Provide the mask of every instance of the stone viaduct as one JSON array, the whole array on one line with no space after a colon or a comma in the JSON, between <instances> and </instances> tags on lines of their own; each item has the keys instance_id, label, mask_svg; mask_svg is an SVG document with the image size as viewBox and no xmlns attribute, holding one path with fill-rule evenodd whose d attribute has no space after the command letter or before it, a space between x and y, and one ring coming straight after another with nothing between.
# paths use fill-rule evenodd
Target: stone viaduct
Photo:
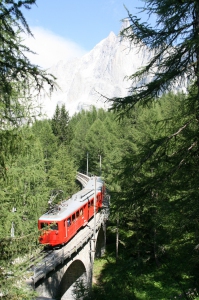
<instances>
[{"instance_id":1,"label":"stone viaduct","mask_svg":"<svg viewBox=\"0 0 199 300\"><path fill-rule=\"evenodd\" d=\"M93 275L93 265L95 257L100 257L104 254L106 243L106 223L109 213L109 196L106 195L103 208L94 216L86 226L79 230L79 231L66 245L59 249L51 251L41 262L34 266L33 271L34 272L32 284L39 296L37 300L47 299L74 300L76 295L81 291L81 293L91 287ZM95 233L94 230L94 225L95 227Z\"/></svg>"}]
</instances>

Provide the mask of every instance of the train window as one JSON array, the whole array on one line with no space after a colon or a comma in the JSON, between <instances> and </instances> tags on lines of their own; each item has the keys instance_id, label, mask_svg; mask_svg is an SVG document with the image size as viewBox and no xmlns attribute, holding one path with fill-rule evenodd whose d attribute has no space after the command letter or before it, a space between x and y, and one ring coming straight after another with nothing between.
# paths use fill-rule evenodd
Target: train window
<instances>
[{"instance_id":1,"label":"train window","mask_svg":"<svg viewBox=\"0 0 199 300\"><path fill-rule=\"evenodd\" d=\"M71 218L68 218L67 221L67 226L70 227L71 223Z\"/></svg>"},{"instance_id":2,"label":"train window","mask_svg":"<svg viewBox=\"0 0 199 300\"><path fill-rule=\"evenodd\" d=\"M91 202L91 206L93 206L93 199Z\"/></svg>"},{"instance_id":3,"label":"train window","mask_svg":"<svg viewBox=\"0 0 199 300\"><path fill-rule=\"evenodd\" d=\"M58 230L58 223L51 223L50 225L50 229L53 230Z\"/></svg>"},{"instance_id":4,"label":"train window","mask_svg":"<svg viewBox=\"0 0 199 300\"><path fill-rule=\"evenodd\" d=\"M81 207L80 212L80 216L84 215L83 214L83 209Z\"/></svg>"},{"instance_id":5,"label":"train window","mask_svg":"<svg viewBox=\"0 0 199 300\"><path fill-rule=\"evenodd\" d=\"M41 227L41 229L46 228L48 227L48 223L40 223Z\"/></svg>"},{"instance_id":6,"label":"train window","mask_svg":"<svg viewBox=\"0 0 199 300\"><path fill-rule=\"evenodd\" d=\"M79 211L77 211L76 214L76 218L80 217L79 216Z\"/></svg>"},{"instance_id":7,"label":"train window","mask_svg":"<svg viewBox=\"0 0 199 300\"><path fill-rule=\"evenodd\" d=\"M72 222L75 222L75 214L73 214L72 217Z\"/></svg>"}]
</instances>

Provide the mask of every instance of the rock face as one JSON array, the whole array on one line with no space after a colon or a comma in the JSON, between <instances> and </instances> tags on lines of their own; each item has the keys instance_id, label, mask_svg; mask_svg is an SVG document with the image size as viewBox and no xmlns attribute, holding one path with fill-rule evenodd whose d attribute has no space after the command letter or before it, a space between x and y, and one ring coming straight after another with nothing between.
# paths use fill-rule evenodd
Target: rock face
<instances>
[{"instance_id":1,"label":"rock face","mask_svg":"<svg viewBox=\"0 0 199 300\"><path fill-rule=\"evenodd\" d=\"M138 48L133 47L127 40L123 40L118 36L111 32L108 37L99 43L88 53L79 59L68 61L60 61L49 70L49 72L55 75L60 89L56 91L52 94L51 99L47 98L44 99L44 110L49 117L53 115L57 104L64 104L70 115L72 115L82 109L87 109L92 105L98 107L102 107L106 109L108 105L105 98L100 95L103 95L108 98L124 96L128 95L128 90L132 83L124 78L132 74L141 66L146 64L149 60L151 55L146 49L138 52Z\"/></svg>"}]
</instances>

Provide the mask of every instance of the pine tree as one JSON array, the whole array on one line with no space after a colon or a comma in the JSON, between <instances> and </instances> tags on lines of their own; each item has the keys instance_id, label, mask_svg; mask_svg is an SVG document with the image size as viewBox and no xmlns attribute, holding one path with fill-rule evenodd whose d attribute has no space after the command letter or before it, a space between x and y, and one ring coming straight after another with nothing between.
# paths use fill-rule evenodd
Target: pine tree
<instances>
[{"instance_id":1,"label":"pine tree","mask_svg":"<svg viewBox=\"0 0 199 300\"><path fill-rule=\"evenodd\" d=\"M87 153L86 138L87 130L88 132L90 126L88 120L87 115L83 110L82 112L72 118L70 122L70 125L72 129L73 133L73 137L70 143L70 150L73 155L76 167L79 170L86 172L86 165Z\"/></svg>"},{"instance_id":2,"label":"pine tree","mask_svg":"<svg viewBox=\"0 0 199 300\"><path fill-rule=\"evenodd\" d=\"M121 166L122 168L118 179L122 191L112 197L112 211L120 211L122 234L121 239L129 253L139 262L140 266L145 262L154 263L166 273L175 282L182 286L192 287L192 278L197 278L198 256L196 249L199 241L198 236L198 225L196 216L199 209L197 183L198 179L197 164L197 156L194 149L195 137L197 130L197 121L195 117L195 110L190 108L190 103L184 94L167 94L156 102L144 108L135 106L137 109L135 123L132 127L132 134L135 144L125 149ZM184 280L183 274L187 274L187 281ZM192 148L189 143L193 143Z\"/></svg>"},{"instance_id":3,"label":"pine tree","mask_svg":"<svg viewBox=\"0 0 199 300\"><path fill-rule=\"evenodd\" d=\"M62 191L61 196L62 200L67 198L73 194L77 189L75 182L76 174L76 170L74 166L73 159L70 155L66 146L62 145L61 144L57 152L55 152L52 161L52 166L48 173L48 188L52 191ZM56 200L60 198L55 199Z\"/></svg>"},{"instance_id":4,"label":"pine tree","mask_svg":"<svg viewBox=\"0 0 199 300\"><path fill-rule=\"evenodd\" d=\"M162 126L157 125L159 132L145 135L142 140L136 140L134 149L138 151L136 155L127 155L123 162L125 169L121 174L122 180L121 184L124 191L130 191L121 199L126 199L128 203L123 205L128 208L129 202L135 201L139 218L143 218L142 224L146 223L151 230L164 223L162 230L166 241L169 236L172 241L169 245L171 249L181 235L183 242L183 247L178 249L184 259L190 263L190 271L193 275L193 259L198 267L197 254L191 257L187 254L199 245L197 221L194 228L192 221L198 212L198 191L197 187L198 173L196 169L198 162L198 149L199 133L198 129L199 113L199 2L192 0L183 1L163 0L165 1L146 0L144 10L150 16L155 14L157 24L153 27L134 16L128 11L129 27L123 30L121 38L128 39L132 45L151 52L151 58L147 65L141 68L135 73L128 77L132 82L132 86L127 97L111 99L113 109L123 115L127 112L131 117L138 104L147 105L164 101L167 103L169 97L172 101L170 105L178 109L173 116L171 107L169 115L164 115L164 122L162 119ZM168 92L180 84L186 87L187 81L191 86L186 96L173 97ZM173 216L169 215L161 220L162 215L155 212L170 212L168 208L173 209ZM185 247L185 240L186 230L188 230L191 238ZM172 258L177 257L177 252L168 251ZM182 226L178 236L175 232L181 222ZM184 219L179 213L179 209L185 215L185 210L188 216ZM150 215L152 210L155 214L153 219ZM166 91L167 97L160 99ZM144 237L137 239L144 242ZM142 235L144 231L137 230ZM146 132L149 127L145 124ZM134 179L129 180L132 175ZM183 270L182 261L180 265Z\"/></svg>"},{"instance_id":5,"label":"pine tree","mask_svg":"<svg viewBox=\"0 0 199 300\"><path fill-rule=\"evenodd\" d=\"M1 59L0 70L0 77L1 99L0 97L1 106L6 108L8 112L13 112L4 116L9 122L11 117L14 122L16 118L16 111L10 111L12 103L13 90L22 93L22 90L27 97L31 87L31 93L32 95L34 90L38 93L43 89L45 84L49 84L51 91L54 86L54 82L53 81L54 77L30 62L25 53L32 51L21 43L20 32L23 31L28 34L32 35L28 25L21 11L23 7L30 9L30 5L35 4L37 0L29 0L17 1L13 0L7 1L3 0L0 4L0 28L1 33L0 37L1 51L0 55ZM19 101L17 105L21 105Z\"/></svg>"},{"instance_id":6,"label":"pine tree","mask_svg":"<svg viewBox=\"0 0 199 300\"><path fill-rule=\"evenodd\" d=\"M60 130L59 126L60 114L60 109L59 105L56 105L55 113L54 114L51 122L52 128L52 130L55 136L57 136L61 133L59 132Z\"/></svg>"},{"instance_id":7,"label":"pine tree","mask_svg":"<svg viewBox=\"0 0 199 300\"><path fill-rule=\"evenodd\" d=\"M134 47L146 49L152 53L151 58L148 64L140 69L135 73L128 77L132 82L132 86L127 97L122 98L120 97L112 99L114 110L124 109L128 112L138 101L144 104L161 96L163 92L168 91L175 87L179 84L180 80L185 79L180 83L186 83L186 79L193 83L196 88L196 92L194 96L194 100L196 104L196 114L198 120L199 106L199 5L198 1L190 0L180 1L166 0L162 1L150 0L146 0L143 10L149 17L155 15L156 23L154 27L140 20L137 16L133 16L128 10L128 18L130 22L130 26L121 32L122 37L128 39ZM151 80L145 80L147 75Z\"/></svg>"},{"instance_id":8,"label":"pine tree","mask_svg":"<svg viewBox=\"0 0 199 300\"><path fill-rule=\"evenodd\" d=\"M0 100L0 117L1 121L0 126L0 134L5 136L5 130L10 140L10 144L16 144L15 140L15 133L12 139L11 131L13 127L20 126L26 122L32 122L32 120L38 114L35 108L37 96L48 84L50 92L55 86L54 77L30 62L25 54L32 51L22 44L20 36L21 31L31 35L31 32L25 19L21 11L23 7L30 9L30 5L34 4L37 1L33 0L15 1L16 0L6 1L4 0L0 2L0 50L0 57L1 61L0 66L0 87L1 91ZM1 150L0 164L1 172L5 174L5 157Z\"/></svg>"},{"instance_id":9,"label":"pine tree","mask_svg":"<svg viewBox=\"0 0 199 300\"><path fill-rule=\"evenodd\" d=\"M70 120L68 111L66 111L65 105L62 105L61 108L57 105L56 108L55 113L52 119L52 129L55 136L57 136L58 139L60 144L66 144L70 141L71 137L70 129L68 125L69 125L69 120Z\"/></svg>"},{"instance_id":10,"label":"pine tree","mask_svg":"<svg viewBox=\"0 0 199 300\"><path fill-rule=\"evenodd\" d=\"M0 216L0 244L1 242L0 261L1 268L0 277L0 287L5 299L14 299L16 296L19 299L24 299L20 294L24 294L22 287L26 284L24 277L29 263L29 259L35 251L39 249L38 240L38 234L37 225L38 219L46 210L49 191L46 186L46 174L42 147L37 137L33 135L31 129L23 127L17 133L17 138L21 139L17 141L18 151L13 152L11 147L9 154L7 152L5 169L6 174L6 178L0 178L1 211ZM14 263L15 259L21 257L21 263ZM20 286L15 285L17 280L21 281ZM10 273L14 274L11 278L7 275Z\"/></svg>"},{"instance_id":11,"label":"pine tree","mask_svg":"<svg viewBox=\"0 0 199 300\"><path fill-rule=\"evenodd\" d=\"M70 120L69 116L69 112L66 110L65 105L62 105L60 115L60 133L61 133L59 138L62 144L63 143L68 143L70 139L69 124L69 120Z\"/></svg>"},{"instance_id":12,"label":"pine tree","mask_svg":"<svg viewBox=\"0 0 199 300\"><path fill-rule=\"evenodd\" d=\"M34 133L38 138L42 146L45 163L45 170L47 174L50 169L51 169L52 165L52 160L55 152L56 153L58 149L58 143L57 139L53 133L51 124L51 120L37 120L32 126L32 130Z\"/></svg>"},{"instance_id":13,"label":"pine tree","mask_svg":"<svg viewBox=\"0 0 199 300\"><path fill-rule=\"evenodd\" d=\"M44 203L46 196L45 180L46 176L41 145L38 140L31 137L24 128L24 124L32 123L38 114L35 108L38 94L45 91L46 86L48 84L50 93L55 86L54 77L30 62L25 53L32 51L23 45L19 33L24 32L31 35L31 32L25 19L21 11L23 7L29 9L31 5L36 3L36 0L9 1L3 0L0 3L0 88L1 92L0 99L0 166L1 206L0 221L1 225L0 238L1 250L0 257L0 288L2 295L5 299L23 299L34 298L27 289L23 290L23 275L25 271L29 260L28 256L28 252L38 247L37 242L37 218L44 209ZM23 256L23 260L22 264L14 264L14 259L19 256ZM10 237L11 227L13 236L13 227L15 230L14 237ZM21 278L20 284L17 280ZM13 275L11 278L9 274Z\"/></svg>"}]
</instances>

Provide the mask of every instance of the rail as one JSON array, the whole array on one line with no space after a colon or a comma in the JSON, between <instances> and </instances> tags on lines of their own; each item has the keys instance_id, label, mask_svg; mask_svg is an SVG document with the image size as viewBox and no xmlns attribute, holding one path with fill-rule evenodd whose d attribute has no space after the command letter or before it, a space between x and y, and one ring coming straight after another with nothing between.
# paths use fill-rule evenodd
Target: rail
<instances>
[{"instance_id":1,"label":"rail","mask_svg":"<svg viewBox=\"0 0 199 300\"><path fill-rule=\"evenodd\" d=\"M85 187L90 178L89 176L82 173L78 172L76 176L76 178L83 186L84 187Z\"/></svg>"}]
</instances>

